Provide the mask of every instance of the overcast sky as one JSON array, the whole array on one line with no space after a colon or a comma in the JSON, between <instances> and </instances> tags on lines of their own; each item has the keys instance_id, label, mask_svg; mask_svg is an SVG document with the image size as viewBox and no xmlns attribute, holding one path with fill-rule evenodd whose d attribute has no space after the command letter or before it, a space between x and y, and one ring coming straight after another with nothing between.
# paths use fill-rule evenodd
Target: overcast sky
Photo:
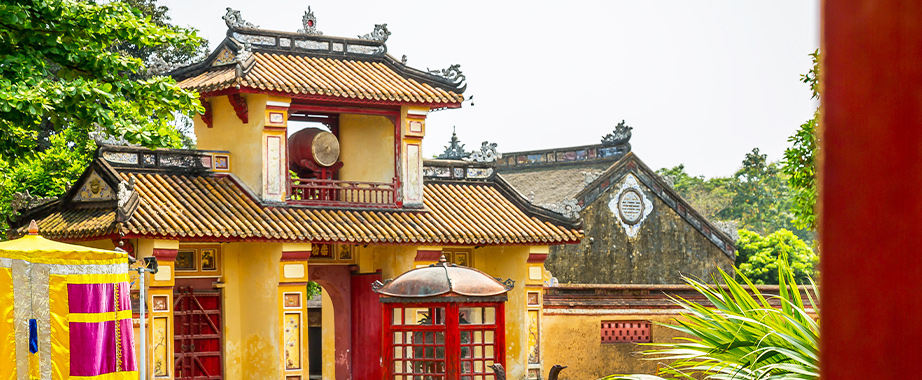
<instances>
[{"instance_id":1,"label":"overcast sky","mask_svg":"<svg viewBox=\"0 0 922 380\"><path fill-rule=\"evenodd\" d=\"M387 23L392 34L387 42L388 52L399 59L405 53L411 67L439 69L458 63L469 81L465 95L474 95L474 105L433 113L428 117L424 151L427 157L440 153L449 140L453 125L468 150L479 146L482 140L496 141L503 152L594 144L623 119L633 128L632 150L654 169L684 164L690 174L711 176L731 175L739 166L746 152L757 146L773 160L781 159L788 138L817 108L808 88L798 78L812 67L808 54L819 47L818 0L721 1L662 1L640 0L548 2L544 1L261 1L227 0L219 1L162 0L176 24L195 27L214 46L226 36L225 7L240 9L243 18L265 29L295 31L301 27L301 16L309 4L317 17L317 26L325 35L353 37L372 31L375 23Z\"/></svg>"}]
</instances>

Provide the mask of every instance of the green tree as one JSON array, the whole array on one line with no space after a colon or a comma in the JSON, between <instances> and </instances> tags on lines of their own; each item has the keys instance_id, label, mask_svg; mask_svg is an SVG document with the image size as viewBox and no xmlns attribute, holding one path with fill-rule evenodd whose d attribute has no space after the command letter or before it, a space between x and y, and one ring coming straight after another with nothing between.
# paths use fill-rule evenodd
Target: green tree
<instances>
[{"instance_id":1,"label":"green tree","mask_svg":"<svg viewBox=\"0 0 922 380\"><path fill-rule=\"evenodd\" d=\"M754 148L751 152L746 154L741 167L730 180L728 186L732 199L729 206L718 213L718 218L725 220L735 220L739 222L739 227L754 231L764 235L783 229L793 231L795 235L811 244L814 238L811 230L798 228L793 224L792 205L792 196L787 177L780 167L780 162L767 162L767 155L761 154L758 148Z\"/></svg>"},{"instance_id":2,"label":"green tree","mask_svg":"<svg viewBox=\"0 0 922 380\"><path fill-rule=\"evenodd\" d=\"M0 3L0 170L0 223L13 216L8 203L13 193L30 189L33 195L58 196L74 181L88 162L95 147L89 136L90 131L101 130L113 136L124 136L128 141L149 147L179 147L182 139L173 124L176 113L189 114L202 110L195 93L180 89L172 78L149 71L144 52L166 51L160 59L177 59L185 52L194 52L203 44L193 31L168 25L163 12L157 20L122 1L102 3L67 0L10 0ZM129 1L138 4L150 3L145 1Z\"/></svg>"},{"instance_id":3,"label":"green tree","mask_svg":"<svg viewBox=\"0 0 922 380\"><path fill-rule=\"evenodd\" d=\"M811 380L819 378L818 354L819 324L809 313L794 274L783 259L778 261L779 295L763 294L743 275L740 281L720 270L722 286L708 284L687 277L685 281L708 300L710 304L690 302L677 297L674 302L682 308L681 317L672 324L661 325L685 334L674 342L645 344L659 348L640 352L649 360L675 360L668 366L663 366L657 374L674 379L728 379L751 380L762 379ZM659 380L664 377L649 375L612 375L604 379ZM814 314L819 314L817 292L813 289L805 289L806 296ZM768 300L780 302L780 307L773 306Z\"/></svg>"},{"instance_id":4,"label":"green tree","mask_svg":"<svg viewBox=\"0 0 922 380\"><path fill-rule=\"evenodd\" d=\"M739 230L739 239L737 243L738 254L736 264L738 268L738 273L758 284L775 284L778 279L779 261L781 257L785 257L795 279L799 282L805 282L814 275L818 261L818 257L808 245L788 230L782 229L763 237L754 232L746 230Z\"/></svg>"},{"instance_id":5,"label":"green tree","mask_svg":"<svg viewBox=\"0 0 922 380\"><path fill-rule=\"evenodd\" d=\"M711 221L718 221L718 213L730 206L733 196L729 189L731 178L719 177L707 179L703 176L691 176L685 170L684 165L681 164L672 168L663 168L656 171L657 174L665 178L672 183L672 187L697 211L704 217Z\"/></svg>"},{"instance_id":6,"label":"green tree","mask_svg":"<svg viewBox=\"0 0 922 380\"><path fill-rule=\"evenodd\" d=\"M819 148L819 139L816 133L820 116L820 109L818 106L813 118L802 124L795 134L788 139L793 145L786 149L783 165L783 171L787 175L789 185L793 192L792 211L797 228L814 230L816 226L815 206L817 197L815 159L816 152ZM818 49L811 55L813 62L813 68L802 76L802 81L810 86L812 93L812 99L820 100L820 53Z\"/></svg>"}]
</instances>

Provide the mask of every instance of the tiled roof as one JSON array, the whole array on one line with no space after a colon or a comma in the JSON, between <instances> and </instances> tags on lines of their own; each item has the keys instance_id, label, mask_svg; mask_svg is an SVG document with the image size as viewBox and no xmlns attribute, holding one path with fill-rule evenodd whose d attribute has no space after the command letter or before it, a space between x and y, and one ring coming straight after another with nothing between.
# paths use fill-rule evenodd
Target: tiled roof
<instances>
[{"instance_id":1,"label":"tiled roof","mask_svg":"<svg viewBox=\"0 0 922 380\"><path fill-rule=\"evenodd\" d=\"M382 42L304 35L267 31L249 31L248 34L233 32L206 61L172 73L181 87L198 91L205 95L226 89L277 92L297 96L328 97L381 102L439 104L458 104L463 101L464 79L459 70L452 78L414 69L388 55ZM326 46L330 49L337 44L340 51L320 50L302 46ZM253 42L247 51L239 39ZM279 45L280 40L289 40L286 45ZM356 47L356 52L350 52L351 47Z\"/></svg>"},{"instance_id":2,"label":"tiled roof","mask_svg":"<svg viewBox=\"0 0 922 380\"><path fill-rule=\"evenodd\" d=\"M124 235L176 238L187 240L266 240L358 243L499 245L504 244L551 244L574 243L580 240L579 233L529 215L503 196L494 184L429 183L424 186L426 211L390 211L299 207L283 205L264 205L253 200L232 176L224 175L210 175L200 176L177 174L122 172L121 177L127 180L135 178L139 201L137 208L120 227ZM116 211L110 210L74 209L54 211L37 221L45 237L60 239L103 237L116 231Z\"/></svg>"},{"instance_id":3,"label":"tiled roof","mask_svg":"<svg viewBox=\"0 0 922 380\"><path fill-rule=\"evenodd\" d=\"M502 177L533 203L537 205L549 205L558 203L568 199L574 199L576 195L610 166L611 162L586 163L576 166L572 165L562 166L548 166L529 168L522 170L503 170L507 168L498 168Z\"/></svg>"},{"instance_id":4,"label":"tiled roof","mask_svg":"<svg viewBox=\"0 0 922 380\"><path fill-rule=\"evenodd\" d=\"M368 100L380 100L419 103L459 103L464 100L462 95L408 78L402 77L383 63L365 61L301 56L270 53L256 53L252 69L242 76L238 78L234 66L207 71L179 82L180 87L196 90L203 93L217 91L238 85L242 87L293 94L316 95Z\"/></svg>"}]
</instances>

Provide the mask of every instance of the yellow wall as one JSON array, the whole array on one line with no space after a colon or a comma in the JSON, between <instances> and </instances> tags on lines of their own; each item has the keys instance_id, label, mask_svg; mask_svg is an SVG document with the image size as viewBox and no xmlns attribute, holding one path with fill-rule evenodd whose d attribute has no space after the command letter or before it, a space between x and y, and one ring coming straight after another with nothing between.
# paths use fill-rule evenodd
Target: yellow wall
<instances>
[{"instance_id":1,"label":"yellow wall","mask_svg":"<svg viewBox=\"0 0 922 380\"><path fill-rule=\"evenodd\" d=\"M613 374L654 374L658 366L656 361L641 360L634 352L646 348L634 343L601 343L601 322L616 320L647 320L657 322L670 322L677 314L652 315L567 315L545 314L542 319L543 368L542 372L545 377L555 363L569 367L560 373L559 380L574 379L594 379ZM673 330L654 324L651 328L654 343L668 342L680 334Z\"/></svg>"},{"instance_id":2,"label":"yellow wall","mask_svg":"<svg viewBox=\"0 0 922 380\"><path fill-rule=\"evenodd\" d=\"M382 270L382 279L392 279L409 270L415 268L414 262L417 252L417 246L376 246L370 247L374 254L376 267Z\"/></svg>"},{"instance_id":3,"label":"yellow wall","mask_svg":"<svg viewBox=\"0 0 922 380\"><path fill-rule=\"evenodd\" d=\"M263 188L262 181L263 165L262 152L263 128L265 124L265 106L268 99L268 95L254 94L243 94L248 103L249 124L243 124L236 114L226 95L210 98L213 115L213 128L208 128L199 115L195 115L194 122L197 148L205 150L218 150L229 151L232 157L230 171L239 178L253 191L260 195Z\"/></svg>"},{"instance_id":4,"label":"yellow wall","mask_svg":"<svg viewBox=\"0 0 922 380\"><path fill-rule=\"evenodd\" d=\"M485 247L474 250L474 261L475 267L495 277L499 277L504 280L510 278L516 281L514 289L507 293L508 299L505 305L506 343L506 365L507 379L520 379L525 378L527 370L527 324L525 282L527 271L526 262L530 252L530 247L524 246L502 246L500 247Z\"/></svg>"},{"instance_id":5,"label":"yellow wall","mask_svg":"<svg viewBox=\"0 0 922 380\"><path fill-rule=\"evenodd\" d=\"M321 326L323 351L322 356L323 367L322 372L323 380L335 380L335 310L334 312L332 301L327 292L322 291L321 297L322 315L322 322Z\"/></svg>"},{"instance_id":6,"label":"yellow wall","mask_svg":"<svg viewBox=\"0 0 922 380\"><path fill-rule=\"evenodd\" d=\"M395 175L394 166L394 141L395 127L393 123L384 116L345 114L341 114L339 119L340 145L341 150L340 159L344 164L339 173L339 178L342 180L390 183Z\"/></svg>"},{"instance_id":7,"label":"yellow wall","mask_svg":"<svg viewBox=\"0 0 922 380\"><path fill-rule=\"evenodd\" d=\"M101 249L112 250L116 248L114 244L111 239L103 239L105 240L83 241L79 242L76 244L83 246Z\"/></svg>"},{"instance_id":8,"label":"yellow wall","mask_svg":"<svg viewBox=\"0 0 922 380\"><path fill-rule=\"evenodd\" d=\"M281 257L282 243L232 243L224 246L223 255L225 282L224 294L225 342L225 380L241 380L263 378L278 378L283 365L279 352L280 340L278 328L279 314L277 295L279 283L278 263Z\"/></svg>"}]
</instances>

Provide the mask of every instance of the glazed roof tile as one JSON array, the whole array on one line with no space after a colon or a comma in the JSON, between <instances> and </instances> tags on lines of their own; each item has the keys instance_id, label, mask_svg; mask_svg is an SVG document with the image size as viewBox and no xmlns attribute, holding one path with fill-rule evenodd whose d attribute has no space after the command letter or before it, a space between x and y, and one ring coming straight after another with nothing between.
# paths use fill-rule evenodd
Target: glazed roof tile
<instances>
[{"instance_id":1,"label":"glazed roof tile","mask_svg":"<svg viewBox=\"0 0 922 380\"><path fill-rule=\"evenodd\" d=\"M502 245L513 244L557 244L578 242L581 237L578 232L529 215L504 196L494 183L427 183L424 188L426 210L421 211L340 209L301 207L278 204L263 204L254 200L232 175L189 175L152 172L120 172L119 176L126 181L135 180L135 189L139 199L137 207L125 221L118 222L115 207L98 209L53 207L44 216L36 215L42 234L50 238L61 239L104 238L120 232L129 237L134 236L177 238L183 240L264 240L354 243Z\"/></svg>"}]
</instances>

